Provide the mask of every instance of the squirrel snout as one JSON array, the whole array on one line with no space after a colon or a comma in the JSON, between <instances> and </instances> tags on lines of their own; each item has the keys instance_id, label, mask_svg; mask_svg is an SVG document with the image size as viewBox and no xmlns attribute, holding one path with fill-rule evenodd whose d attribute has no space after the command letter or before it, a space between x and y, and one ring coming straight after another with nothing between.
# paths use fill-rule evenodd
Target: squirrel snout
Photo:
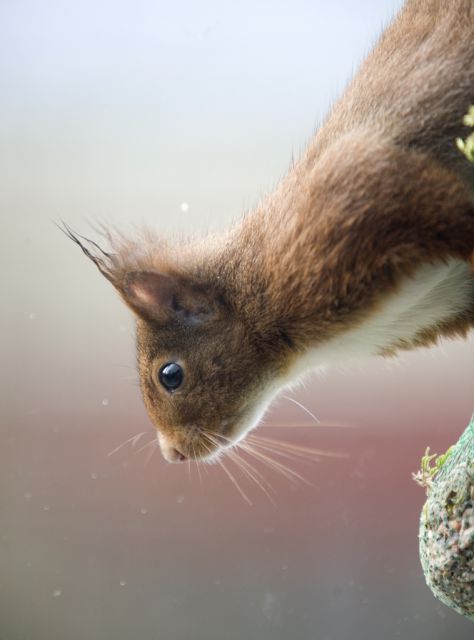
<instances>
[{"instance_id":1,"label":"squirrel snout","mask_svg":"<svg viewBox=\"0 0 474 640\"><path fill-rule=\"evenodd\" d=\"M172 459L168 461L177 462L182 462L187 460L187 457L176 448L172 448L171 451L171 457Z\"/></svg>"},{"instance_id":2,"label":"squirrel snout","mask_svg":"<svg viewBox=\"0 0 474 640\"><path fill-rule=\"evenodd\" d=\"M186 455L172 442L170 442L160 434L159 434L158 438L160 446L161 451L164 458L169 462L173 463L186 461L188 459Z\"/></svg>"},{"instance_id":3,"label":"squirrel snout","mask_svg":"<svg viewBox=\"0 0 474 640\"><path fill-rule=\"evenodd\" d=\"M187 457L180 451L176 447L162 448L162 453L165 459L169 462L175 463L176 462L183 462L187 460Z\"/></svg>"}]
</instances>

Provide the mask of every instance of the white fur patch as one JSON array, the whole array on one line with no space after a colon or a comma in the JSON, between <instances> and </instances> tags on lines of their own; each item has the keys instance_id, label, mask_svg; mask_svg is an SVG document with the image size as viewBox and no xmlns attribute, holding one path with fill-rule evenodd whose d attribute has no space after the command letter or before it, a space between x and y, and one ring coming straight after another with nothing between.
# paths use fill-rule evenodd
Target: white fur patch
<instances>
[{"instance_id":1,"label":"white fur patch","mask_svg":"<svg viewBox=\"0 0 474 640\"><path fill-rule=\"evenodd\" d=\"M311 349L297 361L285 378L275 380L266 388L264 393L248 415L239 424L235 425L231 435L234 445L259 423L270 403L282 388L298 384L302 375L317 368L322 369L326 366L335 363L339 364L378 354L401 340L411 342L421 330L434 328L439 323L457 315L471 306L474 298L474 279L470 266L465 262L453 259L444 264L421 266L414 276L402 282L397 292L387 296L386 300L364 321L336 337ZM212 457L216 457L227 447L223 447Z\"/></svg>"},{"instance_id":2,"label":"white fur patch","mask_svg":"<svg viewBox=\"0 0 474 640\"><path fill-rule=\"evenodd\" d=\"M471 306L474 299L474 278L469 264L461 260L451 259L447 263L420 266L414 276L404 280L396 293L391 294L376 311L360 324L310 350L297 363L291 374L297 376L310 369L334 363L340 363L363 357L380 354L384 350L396 345L400 340L411 342L420 331L433 328L442 322L454 317Z\"/></svg>"}]
</instances>

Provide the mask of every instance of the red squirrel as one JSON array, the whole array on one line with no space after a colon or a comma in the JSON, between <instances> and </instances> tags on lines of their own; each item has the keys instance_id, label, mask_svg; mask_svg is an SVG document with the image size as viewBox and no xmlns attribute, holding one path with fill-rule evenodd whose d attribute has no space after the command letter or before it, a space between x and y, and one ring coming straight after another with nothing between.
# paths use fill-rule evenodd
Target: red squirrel
<instances>
[{"instance_id":1,"label":"red squirrel","mask_svg":"<svg viewBox=\"0 0 474 640\"><path fill-rule=\"evenodd\" d=\"M109 281L136 315L138 363L143 398L165 458L173 463L188 459L211 460L241 440L255 426L276 393L313 367L365 355L391 355L403 350L435 343L439 337L465 336L474 323L474 279L471 260L474 252L474 168L456 148L455 139L467 134L461 118L474 101L474 0L408 0L361 66L303 154L269 195L227 233L172 246L150 234L130 239L107 231L110 250L64 228Z\"/></svg>"}]
</instances>

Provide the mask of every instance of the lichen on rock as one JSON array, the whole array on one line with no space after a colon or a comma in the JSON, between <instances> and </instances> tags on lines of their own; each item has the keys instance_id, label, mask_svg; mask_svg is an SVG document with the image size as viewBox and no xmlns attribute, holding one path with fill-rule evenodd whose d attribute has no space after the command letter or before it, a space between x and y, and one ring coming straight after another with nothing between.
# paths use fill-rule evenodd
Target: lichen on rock
<instances>
[{"instance_id":1,"label":"lichen on rock","mask_svg":"<svg viewBox=\"0 0 474 640\"><path fill-rule=\"evenodd\" d=\"M444 603L468 618L474 621L474 418L458 442L452 449L439 470L431 480L428 489L428 498L421 512L419 537L421 562L427 583L436 597Z\"/></svg>"}]
</instances>

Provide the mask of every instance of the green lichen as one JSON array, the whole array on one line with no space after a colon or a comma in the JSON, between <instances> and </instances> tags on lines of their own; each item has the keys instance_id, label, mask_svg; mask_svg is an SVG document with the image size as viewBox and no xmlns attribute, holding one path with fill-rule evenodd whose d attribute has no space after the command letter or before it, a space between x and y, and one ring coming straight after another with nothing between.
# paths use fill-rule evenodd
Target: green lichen
<instances>
[{"instance_id":1,"label":"green lichen","mask_svg":"<svg viewBox=\"0 0 474 640\"><path fill-rule=\"evenodd\" d=\"M458 148L466 157L469 161L474 163L474 133L471 133L464 141L461 137L456 139L456 144ZM474 127L474 105L471 105L468 112L463 119L463 124L469 127Z\"/></svg>"},{"instance_id":2,"label":"green lichen","mask_svg":"<svg viewBox=\"0 0 474 640\"><path fill-rule=\"evenodd\" d=\"M415 481L426 489L428 495L434 479L444 465L452 451L453 447L451 446L445 453L440 455L436 454L430 454L430 447L426 448L425 455L421 458L420 469L418 472L412 474Z\"/></svg>"}]
</instances>

